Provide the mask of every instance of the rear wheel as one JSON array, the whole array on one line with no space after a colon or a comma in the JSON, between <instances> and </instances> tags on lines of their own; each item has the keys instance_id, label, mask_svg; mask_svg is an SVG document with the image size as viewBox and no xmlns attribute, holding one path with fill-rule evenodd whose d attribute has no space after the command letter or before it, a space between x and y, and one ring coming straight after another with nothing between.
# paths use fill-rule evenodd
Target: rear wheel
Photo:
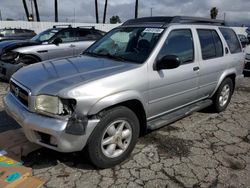
<instances>
[{"instance_id":1,"label":"rear wheel","mask_svg":"<svg viewBox=\"0 0 250 188\"><path fill-rule=\"evenodd\" d=\"M218 89L215 95L214 94L213 103L213 108L215 112L220 112L224 111L227 107L231 99L233 91L233 82L231 78L226 78L221 84Z\"/></svg>"},{"instance_id":2,"label":"rear wheel","mask_svg":"<svg viewBox=\"0 0 250 188\"><path fill-rule=\"evenodd\" d=\"M93 133L88 144L87 149L91 162L96 166L100 168L108 168L118 164L125 160L129 155L132 151L134 147L139 136L139 122L136 116L133 111L132 111L126 107L120 106L107 111L103 116L100 121Z\"/></svg>"}]
</instances>

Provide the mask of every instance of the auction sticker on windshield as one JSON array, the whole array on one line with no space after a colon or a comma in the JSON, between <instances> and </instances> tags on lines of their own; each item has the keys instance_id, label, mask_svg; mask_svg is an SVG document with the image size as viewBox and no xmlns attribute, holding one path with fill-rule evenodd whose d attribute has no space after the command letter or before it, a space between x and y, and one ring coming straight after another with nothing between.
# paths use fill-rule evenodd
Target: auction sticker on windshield
<instances>
[{"instance_id":1,"label":"auction sticker on windshield","mask_svg":"<svg viewBox=\"0 0 250 188\"><path fill-rule=\"evenodd\" d=\"M142 32L151 33L163 33L161 32L165 29L157 28L147 28Z\"/></svg>"}]
</instances>

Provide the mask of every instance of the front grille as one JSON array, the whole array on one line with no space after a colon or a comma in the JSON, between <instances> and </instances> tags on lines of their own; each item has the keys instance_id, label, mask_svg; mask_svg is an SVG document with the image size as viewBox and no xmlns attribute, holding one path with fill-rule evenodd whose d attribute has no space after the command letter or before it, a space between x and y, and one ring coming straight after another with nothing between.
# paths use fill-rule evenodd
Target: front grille
<instances>
[{"instance_id":1,"label":"front grille","mask_svg":"<svg viewBox=\"0 0 250 188\"><path fill-rule=\"evenodd\" d=\"M28 91L27 91L12 81L10 83L10 91L21 103L27 107L28 107L28 98L29 94Z\"/></svg>"}]
</instances>

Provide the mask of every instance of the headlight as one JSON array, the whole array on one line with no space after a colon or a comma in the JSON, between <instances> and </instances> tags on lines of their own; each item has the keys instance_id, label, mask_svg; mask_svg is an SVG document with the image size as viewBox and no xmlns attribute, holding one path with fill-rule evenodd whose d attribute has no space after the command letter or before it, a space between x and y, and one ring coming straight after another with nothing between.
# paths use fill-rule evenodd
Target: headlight
<instances>
[{"instance_id":1,"label":"headlight","mask_svg":"<svg viewBox=\"0 0 250 188\"><path fill-rule=\"evenodd\" d=\"M45 95L40 95L36 97L35 104L35 109L38 111L52 114L57 115L59 115L63 113L63 105L61 101L58 97Z\"/></svg>"},{"instance_id":2,"label":"headlight","mask_svg":"<svg viewBox=\"0 0 250 188\"><path fill-rule=\"evenodd\" d=\"M7 52L3 54L2 53L1 60L6 61L12 61L17 59L19 55L19 53L18 52L10 51L8 52Z\"/></svg>"}]
</instances>

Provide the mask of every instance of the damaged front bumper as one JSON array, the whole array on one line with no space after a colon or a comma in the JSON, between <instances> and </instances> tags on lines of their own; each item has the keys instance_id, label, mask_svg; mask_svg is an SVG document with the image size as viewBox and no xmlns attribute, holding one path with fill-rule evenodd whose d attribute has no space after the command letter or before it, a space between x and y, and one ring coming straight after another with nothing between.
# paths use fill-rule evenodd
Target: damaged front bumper
<instances>
[{"instance_id":1,"label":"damaged front bumper","mask_svg":"<svg viewBox=\"0 0 250 188\"><path fill-rule=\"evenodd\" d=\"M88 120L85 125L84 135L77 135L69 134L69 131L67 131L69 125L73 127L72 121L65 119L58 119L40 115L35 113L29 112L16 98L12 93L8 93L4 98L4 103L6 112L12 117L20 124L23 129L26 136L30 141L51 149L62 152L70 152L81 151L87 143L89 137L94 129L98 125L99 120Z\"/></svg>"}]
</instances>

